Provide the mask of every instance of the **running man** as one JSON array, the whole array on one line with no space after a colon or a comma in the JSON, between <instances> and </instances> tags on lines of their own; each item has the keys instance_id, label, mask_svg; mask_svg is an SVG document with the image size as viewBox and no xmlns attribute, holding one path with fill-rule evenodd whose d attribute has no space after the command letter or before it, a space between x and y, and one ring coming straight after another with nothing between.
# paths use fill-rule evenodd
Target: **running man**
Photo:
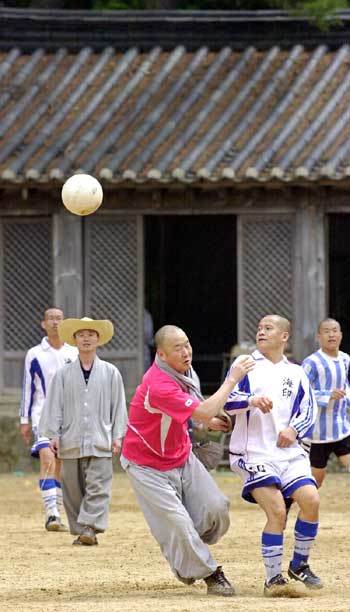
<instances>
[{"instance_id":1,"label":"running man","mask_svg":"<svg viewBox=\"0 0 350 612\"><path fill-rule=\"evenodd\" d=\"M259 323L256 338L257 350L252 355L256 367L238 384L226 403L225 410L231 415L236 415L236 422L231 436L230 447L231 470L240 476L243 482L242 496L247 501L259 504L266 514L267 521L262 533L262 554L266 576L264 594L268 597L295 597L303 594L305 587L300 588L300 582L311 588L322 588L321 580L311 571L308 561L311 546L316 538L318 526L319 497L307 454L298 442L314 423L317 408L315 399L308 380L301 366L289 362L284 354L290 331L290 322L278 315L267 315ZM286 522L286 508L284 499L293 498L300 508L295 527L294 553L287 572L292 581L288 581L282 574L283 534Z\"/></svg>"},{"instance_id":2,"label":"running man","mask_svg":"<svg viewBox=\"0 0 350 612\"><path fill-rule=\"evenodd\" d=\"M307 357L302 364L314 391L318 407L317 419L312 434L306 442L311 443L310 458L314 478L320 488L326 475L326 468L330 455L334 453L342 467L349 471L350 461L350 416L348 410L350 404L349 371L350 356L346 353L339 350L342 339L342 334L339 322L331 318L327 318L319 323L317 338L320 346L319 350Z\"/></svg>"},{"instance_id":3,"label":"running man","mask_svg":"<svg viewBox=\"0 0 350 612\"><path fill-rule=\"evenodd\" d=\"M123 444L121 463L129 477L139 504L150 529L177 579L189 586L197 580L205 580L208 595L232 596L236 592L212 556L207 544L214 544L225 534L229 526L229 501L220 491L209 473L192 452L187 423L190 416L209 425L219 413L236 383L255 365L249 357L234 367L227 379L211 397L204 400L200 392L199 381L192 368L192 348L185 332L176 326L166 325L155 334L156 355L154 363L145 374L131 402L127 432Z\"/></svg>"},{"instance_id":4,"label":"running man","mask_svg":"<svg viewBox=\"0 0 350 612\"><path fill-rule=\"evenodd\" d=\"M50 307L45 312L41 327L46 333L40 344L33 347L27 352L25 360L22 396L20 411L20 426L22 438L28 446L33 433L34 442L31 448L31 455L40 459L40 475L39 486L46 515L45 528L49 531L66 531L66 527L62 524L61 517L62 501L61 474L61 463L50 448L50 442L48 438L38 436L38 426L48 389L54 374L66 364L77 359L77 349L63 343L60 339L58 333L58 325L63 319L63 312L60 308Z\"/></svg>"}]
</instances>

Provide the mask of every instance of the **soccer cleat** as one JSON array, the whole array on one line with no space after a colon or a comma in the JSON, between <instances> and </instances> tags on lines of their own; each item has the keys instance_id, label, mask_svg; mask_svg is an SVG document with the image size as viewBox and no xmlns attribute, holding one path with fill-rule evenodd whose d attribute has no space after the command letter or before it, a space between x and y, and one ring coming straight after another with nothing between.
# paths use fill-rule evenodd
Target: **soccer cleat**
<instances>
[{"instance_id":1,"label":"soccer cleat","mask_svg":"<svg viewBox=\"0 0 350 612\"><path fill-rule=\"evenodd\" d=\"M46 530L49 531L53 532L60 531L61 522L59 517L52 515L47 518L45 525Z\"/></svg>"},{"instance_id":2,"label":"soccer cleat","mask_svg":"<svg viewBox=\"0 0 350 612\"><path fill-rule=\"evenodd\" d=\"M281 598L295 598L302 597L306 595L306 589L304 585L300 584L292 583L285 578L284 578L282 574L276 574L269 582L265 582L264 589L264 597Z\"/></svg>"},{"instance_id":3,"label":"soccer cleat","mask_svg":"<svg viewBox=\"0 0 350 612\"><path fill-rule=\"evenodd\" d=\"M84 526L83 530L79 537L79 538L84 545L92 545L96 544L97 540L96 537L96 533L94 529L92 527L88 526Z\"/></svg>"},{"instance_id":4,"label":"soccer cleat","mask_svg":"<svg viewBox=\"0 0 350 612\"><path fill-rule=\"evenodd\" d=\"M211 575L204 579L207 585L207 595L235 596L235 591L233 586L230 583L225 576L221 566L218 566L216 570Z\"/></svg>"},{"instance_id":5,"label":"soccer cleat","mask_svg":"<svg viewBox=\"0 0 350 612\"><path fill-rule=\"evenodd\" d=\"M291 579L302 582L305 586L311 589L319 589L323 588L323 584L320 578L312 572L308 563L302 562L298 569L293 569L291 563L289 564L288 574Z\"/></svg>"}]
</instances>

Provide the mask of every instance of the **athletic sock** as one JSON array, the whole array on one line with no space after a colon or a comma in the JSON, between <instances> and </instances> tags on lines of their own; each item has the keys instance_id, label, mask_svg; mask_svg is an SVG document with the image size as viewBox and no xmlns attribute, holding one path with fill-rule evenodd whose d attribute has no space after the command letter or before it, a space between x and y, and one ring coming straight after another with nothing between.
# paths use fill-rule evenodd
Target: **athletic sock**
<instances>
[{"instance_id":1,"label":"athletic sock","mask_svg":"<svg viewBox=\"0 0 350 612\"><path fill-rule=\"evenodd\" d=\"M282 569L283 541L283 534L272 534L263 532L261 541L262 549L262 554L266 575L266 581L267 583L275 576L281 573Z\"/></svg>"},{"instance_id":2,"label":"athletic sock","mask_svg":"<svg viewBox=\"0 0 350 612\"><path fill-rule=\"evenodd\" d=\"M60 516L61 516L63 509L63 499L61 483L57 480L55 480L56 490L56 497L57 509Z\"/></svg>"},{"instance_id":3,"label":"athletic sock","mask_svg":"<svg viewBox=\"0 0 350 612\"><path fill-rule=\"evenodd\" d=\"M59 514L57 506L56 487L56 482L54 478L48 478L39 480L39 485L41 492L44 505L45 511L47 518L50 516L54 516L59 517Z\"/></svg>"},{"instance_id":4,"label":"athletic sock","mask_svg":"<svg viewBox=\"0 0 350 612\"><path fill-rule=\"evenodd\" d=\"M294 554L291 563L292 570L295 570L299 568L302 562L307 562L310 552L311 547L316 537L318 528L318 522L310 522L304 521L298 518L296 521L294 533L295 537L295 543Z\"/></svg>"}]
</instances>

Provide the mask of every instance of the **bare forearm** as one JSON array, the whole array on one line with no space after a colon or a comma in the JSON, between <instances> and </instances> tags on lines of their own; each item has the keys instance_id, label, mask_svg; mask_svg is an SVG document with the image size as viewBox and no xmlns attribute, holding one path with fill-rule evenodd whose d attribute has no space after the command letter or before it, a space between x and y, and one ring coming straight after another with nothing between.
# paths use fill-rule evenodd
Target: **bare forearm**
<instances>
[{"instance_id":1,"label":"bare forearm","mask_svg":"<svg viewBox=\"0 0 350 612\"><path fill-rule=\"evenodd\" d=\"M230 394L234 387L237 382L233 382L228 380L225 380L218 390L211 396L205 400L197 407L192 416L196 419L206 423L221 412Z\"/></svg>"}]
</instances>

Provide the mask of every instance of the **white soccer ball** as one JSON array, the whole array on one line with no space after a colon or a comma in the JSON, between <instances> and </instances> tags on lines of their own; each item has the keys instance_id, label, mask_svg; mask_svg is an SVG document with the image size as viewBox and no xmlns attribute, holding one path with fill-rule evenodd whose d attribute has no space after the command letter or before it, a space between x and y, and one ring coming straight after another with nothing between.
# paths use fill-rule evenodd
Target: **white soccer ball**
<instances>
[{"instance_id":1,"label":"white soccer ball","mask_svg":"<svg viewBox=\"0 0 350 612\"><path fill-rule=\"evenodd\" d=\"M103 196L103 192L102 187L98 180L92 176L87 174L76 174L67 179L63 186L61 195L64 206L72 213L78 215L83 216L91 214L99 208L102 202Z\"/></svg>"}]
</instances>

